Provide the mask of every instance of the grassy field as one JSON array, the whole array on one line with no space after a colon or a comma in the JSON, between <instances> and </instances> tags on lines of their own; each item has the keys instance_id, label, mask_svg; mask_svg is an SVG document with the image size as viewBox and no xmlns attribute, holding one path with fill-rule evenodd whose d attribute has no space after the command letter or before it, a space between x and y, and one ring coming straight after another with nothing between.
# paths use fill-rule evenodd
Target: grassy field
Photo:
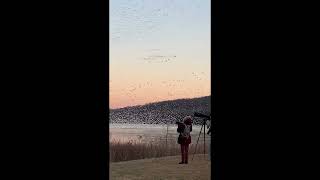
<instances>
[{"instance_id":1,"label":"grassy field","mask_svg":"<svg viewBox=\"0 0 320 180\"><path fill-rule=\"evenodd\" d=\"M128 161L110 163L110 179L113 180L206 180L210 179L211 171L211 163L208 159L208 155L200 154L196 154L192 161L192 153L189 156L189 164L177 164L181 161L181 156L170 156L158 158L145 159Z\"/></svg>"},{"instance_id":2,"label":"grassy field","mask_svg":"<svg viewBox=\"0 0 320 180\"><path fill-rule=\"evenodd\" d=\"M162 157L169 156L173 156L180 155L181 151L180 150L180 145L174 140L168 140L168 142L163 141L160 139L150 142L144 143L137 141L131 141L124 143L115 140L111 140L109 149L110 155L110 162L115 162L135 160L142 159ZM196 154L204 152L204 147L202 142L199 142ZM191 143L189 147L189 154L193 154L195 151L195 143ZM206 153L208 153L209 143L206 143Z\"/></svg>"}]
</instances>

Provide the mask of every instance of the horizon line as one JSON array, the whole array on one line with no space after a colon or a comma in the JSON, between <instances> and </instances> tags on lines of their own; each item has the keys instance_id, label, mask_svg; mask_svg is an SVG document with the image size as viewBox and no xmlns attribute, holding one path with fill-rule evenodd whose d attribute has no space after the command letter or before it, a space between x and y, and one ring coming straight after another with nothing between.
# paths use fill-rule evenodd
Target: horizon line
<instances>
[{"instance_id":1,"label":"horizon line","mask_svg":"<svg viewBox=\"0 0 320 180\"><path fill-rule=\"evenodd\" d=\"M210 95L204 96L195 97L191 98L181 98L169 100L160 101L152 102L147 103L138 105L128 106L117 108L109 108L109 112L111 110L117 110L127 108L138 107L147 105L157 103L163 102L167 102L179 100L192 99L202 98L211 96L211 93Z\"/></svg>"}]
</instances>

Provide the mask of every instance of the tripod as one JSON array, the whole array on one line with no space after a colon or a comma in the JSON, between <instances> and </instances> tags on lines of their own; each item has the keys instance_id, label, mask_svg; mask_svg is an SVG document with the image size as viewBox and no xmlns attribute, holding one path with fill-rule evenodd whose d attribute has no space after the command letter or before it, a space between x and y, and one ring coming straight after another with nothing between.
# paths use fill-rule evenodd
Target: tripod
<instances>
[{"instance_id":1,"label":"tripod","mask_svg":"<svg viewBox=\"0 0 320 180\"><path fill-rule=\"evenodd\" d=\"M194 155L193 153L192 161L193 159L197 149L197 147L200 137L202 130L203 127L204 131L204 157L205 155L205 133L206 135L205 130L206 120L208 119L204 119L203 122L202 126L201 127L200 131L196 145Z\"/></svg>"}]
</instances>

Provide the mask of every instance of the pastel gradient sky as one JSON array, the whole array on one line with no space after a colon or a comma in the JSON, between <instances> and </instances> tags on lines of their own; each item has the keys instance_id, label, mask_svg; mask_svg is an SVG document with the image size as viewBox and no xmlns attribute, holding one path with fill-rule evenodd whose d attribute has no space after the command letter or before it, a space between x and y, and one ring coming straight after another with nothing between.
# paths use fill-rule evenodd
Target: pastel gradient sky
<instances>
[{"instance_id":1,"label":"pastel gradient sky","mask_svg":"<svg viewBox=\"0 0 320 180\"><path fill-rule=\"evenodd\" d=\"M109 67L110 77L109 84L110 100L109 104L111 109L144 104L158 101L198 97L211 95L211 82L210 75L211 51L210 42L211 38L210 9L210 0L110 0L110 54Z\"/></svg>"}]
</instances>

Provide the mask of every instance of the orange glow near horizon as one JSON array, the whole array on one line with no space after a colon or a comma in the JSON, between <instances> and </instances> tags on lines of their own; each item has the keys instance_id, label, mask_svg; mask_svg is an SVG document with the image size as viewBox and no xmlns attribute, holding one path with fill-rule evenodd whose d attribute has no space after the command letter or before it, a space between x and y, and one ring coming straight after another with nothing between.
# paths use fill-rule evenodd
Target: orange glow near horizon
<instances>
[{"instance_id":1,"label":"orange glow near horizon","mask_svg":"<svg viewBox=\"0 0 320 180\"><path fill-rule=\"evenodd\" d=\"M210 75L205 75L205 73L202 73L201 79L195 80L191 71L190 75L183 78L174 78L166 79L152 78L150 74L149 79L141 78L135 78L129 80L130 75L123 75L122 78L116 78L119 80L112 79L109 84L110 89L109 93L110 97L110 105L109 103L111 109L120 108L128 106L142 105L148 103L155 102L178 99L187 98L191 98L207 96L211 95L210 82ZM126 80L124 79L129 78Z\"/></svg>"}]
</instances>

